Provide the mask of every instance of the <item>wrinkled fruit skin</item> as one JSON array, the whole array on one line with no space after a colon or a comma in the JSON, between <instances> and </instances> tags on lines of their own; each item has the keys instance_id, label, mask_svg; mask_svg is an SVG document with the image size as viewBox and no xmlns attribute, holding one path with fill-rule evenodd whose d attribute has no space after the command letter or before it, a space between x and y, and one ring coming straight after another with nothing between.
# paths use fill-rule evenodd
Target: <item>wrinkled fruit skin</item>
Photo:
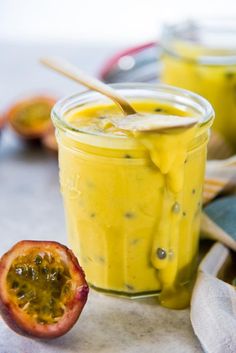
<instances>
[{"instance_id":1,"label":"wrinkled fruit skin","mask_svg":"<svg viewBox=\"0 0 236 353\"><path fill-rule=\"evenodd\" d=\"M0 262L0 312L5 322L16 332L22 335L27 336L45 339L51 339L61 336L70 330L77 320L87 300L89 290L84 273L80 266L76 257L67 247L56 242L50 241L25 241L19 242L3 255ZM63 268L66 272L66 276L69 276L69 286L65 282L64 287L70 288L65 294L62 290L58 301L54 300L56 298L49 299L54 303L63 304L63 313L59 318L49 316L48 321L53 320L58 320L55 322L39 322L36 318L29 314L26 310L30 310L30 304L23 309L19 305L21 298L15 297L14 293L21 290L22 287L18 289L11 289L17 284L16 279L22 280L27 283L27 277L19 278L19 269L24 268L24 263L18 264L19 259L26 258L32 260L32 254L36 255L36 259L41 258L41 264L46 258L53 259L64 266ZM51 274L50 270L47 278L53 278L54 282L46 281L40 271L38 271L39 284L39 300L43 297L41 289L41 283L54 286L61 283L59 280L55 282L55 278L49 276L54 276L56 272ZM31 269L31 273L35 274L31 268L41 268L39 264L32 263L32 267L30 262L27 269ZM30 276L29 285L34 283L35 278ZM46 295L51 295L50 289L46 289ZM14 277L13 286L11 280L12 273ZM43 307L37 308L40 314ZM13 270L17 270L17 276ZM49 304L47 299L46 304ZM34 310L34 305L31 309ZM48 268L44 266L43 269Z\"/></svg>"},{"instance_id":2,"label":"wrinkled fruit skin","mask_svg":"<svg viewBox=\"0 0 236 353\"><path fill-rule=\"evenodd\" d=\"M24 139L29 140L40 139L52 129L52 124L51 120L50 115L51 110L56 101L54 98L45 96L36 96L20 100L13 105L6 114L6 118L9 124L14 131L20 136Z\"/></svg>"}]
</instances>

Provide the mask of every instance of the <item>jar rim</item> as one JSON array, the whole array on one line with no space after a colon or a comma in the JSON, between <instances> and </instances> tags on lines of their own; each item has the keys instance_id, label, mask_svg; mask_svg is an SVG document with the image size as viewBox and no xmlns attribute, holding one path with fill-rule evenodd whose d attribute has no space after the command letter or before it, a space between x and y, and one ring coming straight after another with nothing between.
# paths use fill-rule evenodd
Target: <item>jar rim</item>
<instances>
[{"instance_id":1,"label":"jar rim","mask_svg":"<svg viewBox=\"0 0 236 353\"><path fill-rule=\"evenodd\" d=\"M176 104L181 104L181 98L184 105L197 110L201 115L201 119L199 119L199 127L208 127L214 117L214 111L210 103L204 98L197 94L187 90L173 86L162 84L136 83L117 83L110 86L120 91L120 93L127 97L128 93L142 92L158 94L160 99L166 96L175 101ZM89 90L88 90L63 98L54 105L51 115L54 125L62 130L71 132L75 134L77 133L81 135L102 136L94 132L81 130L80 128L73 125L64 119L64 115L82 105L92 102L94 103L99 100L101 103L101 99L105 102L110 102L110 100L99 93ZM120 140L128 139L126 137L118 135L109 136L109 138ZM131 98L137 98L136 96ZM104 134L102 137L106 137Z\"/></svg>"},{"instance_id":2,"label":"jar rim","mask_svg":"<svg viewBox=\"0 0 236 353\"><path fill-rule=\"evenodd\" d=\"M164 25L161 37L160 44L163 50L172 56L189 61L193 61L203 65L211 65L215 66L228 65L236 65L236 23L234 18L209 18L207 19L192 19ZM187 55L182 52L177 51L174 45L177 42L194 47L201 46L206 52L197 56L193 54Z\"/></svg>"}]
</instances>

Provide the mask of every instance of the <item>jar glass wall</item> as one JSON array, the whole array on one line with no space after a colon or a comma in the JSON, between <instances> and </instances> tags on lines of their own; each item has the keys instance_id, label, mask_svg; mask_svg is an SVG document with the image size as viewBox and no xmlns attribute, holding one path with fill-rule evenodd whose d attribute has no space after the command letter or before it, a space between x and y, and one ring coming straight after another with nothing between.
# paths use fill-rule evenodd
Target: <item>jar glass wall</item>
<instances>
[{"instance_id":1,"label":"jar glass wall","mask_svg":"<svg viewBox=\"0 0 236 353\"><path fill-rule=\"evenodd\" d=\"M161 81L165 83L188 89L201 95L207 99L212 104L216 114L216 118L214 122L213 129L219 133L235 150L236 148L236 26L235 21L225 20L210 20L206 21L188 21L164 27L161 42L164 52L162 57L163 61L163 68L161 76Z\"/></svg>"},{"instance_id":2,"label":"jar glass wall","mask_svg":"<svg viewBox=\"0 0 236 353\"><path fill-rule=\"evenodd\" d=\"M120 134L104 134L94 129L90 131L77 126L75 121L89 118L93 123L93 117L98 116L101 121L107 114L111 116L119 114L113 103L95 92L86 92L58 102L53 111L52 116L57 132L59 151L60 179L66 217L69 241L83 268L90 285L99 290L132 298L160 294L160 301L163 305L174 308L181 308L188 305L192 286L195 274L198 251L202 191L209 129L213 118L213 112L209 103L200 97L187 91L161 85L157 86L141 84L113 85L140 112L172 114L197 117L199 122L190 135L181 131L160 134L157 141L155 158L162 162L158 168L144 145L131 136Z\"/></svg>"}]
</instances>

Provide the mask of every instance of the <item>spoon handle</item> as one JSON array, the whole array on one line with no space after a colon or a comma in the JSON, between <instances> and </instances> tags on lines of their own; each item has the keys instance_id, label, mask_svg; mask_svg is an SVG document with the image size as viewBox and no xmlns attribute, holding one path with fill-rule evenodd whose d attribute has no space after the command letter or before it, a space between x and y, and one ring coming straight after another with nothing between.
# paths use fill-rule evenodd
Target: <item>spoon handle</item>
<instances>
[{"instance_id":1,"label":"spoon handle","mask_svg":"<svg viewBox=\"0 0 236 353\"><path fill-rule=\"evenodd\" d=\"M117 104L122 111L124 115L128 115L137 114L133 107L129 104L130 103L116 91L114 89L95 78L90 76L84 72L79 69L74 65L65 60L58 58L54 58L48 57L50 58L42 58L40 61L41 63L59 73L87 87L92 90L96 91L106 96L112 100Z\"/></svg>"}]
</instances>

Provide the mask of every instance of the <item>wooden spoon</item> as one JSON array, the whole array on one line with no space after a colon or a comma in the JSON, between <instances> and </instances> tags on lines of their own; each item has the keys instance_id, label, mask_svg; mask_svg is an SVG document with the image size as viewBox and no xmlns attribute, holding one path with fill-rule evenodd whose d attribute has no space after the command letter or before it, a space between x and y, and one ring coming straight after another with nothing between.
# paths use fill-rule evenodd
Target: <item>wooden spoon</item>
<instances>
[{"instance_id":1,"label":"wooden spoon","mask_svg":"<svg viewBox=\"0 0 236 353\"><path fill-rule=\"evenodd\" d=\"M161 115L156 114L156 115L141 114L137 113L127 100L114 89L95 78L88 75L72 64L62 59L54 58L44 58L40 60L42 64L75 81L80 83L88 88L98 92L113 100L117 105L125 116L132 115L132 119L130 118L109 119L112 124L119 128L131 131L153 131L166 130L180 128L189 128L199 121L195 118L191 118L175 116Z\"/></svg>"},{"instance_id":2,"label":"wooden spoon","mask_svg":"<svg viewBox=\"0 0 236 353\"><path fill-rule=\"evenodd\" d=\"M85 86L90 89L98 92L114 101L114 103L118 105L124 115L132 115L137 113L135 110L124 97L123 97L115 90L101 81L95 78L90 76L86 73L80 70L79 68L67 61L59 58L42 58L40 61L42 64L75 81Z\"/></svg>"}]
</instances>

